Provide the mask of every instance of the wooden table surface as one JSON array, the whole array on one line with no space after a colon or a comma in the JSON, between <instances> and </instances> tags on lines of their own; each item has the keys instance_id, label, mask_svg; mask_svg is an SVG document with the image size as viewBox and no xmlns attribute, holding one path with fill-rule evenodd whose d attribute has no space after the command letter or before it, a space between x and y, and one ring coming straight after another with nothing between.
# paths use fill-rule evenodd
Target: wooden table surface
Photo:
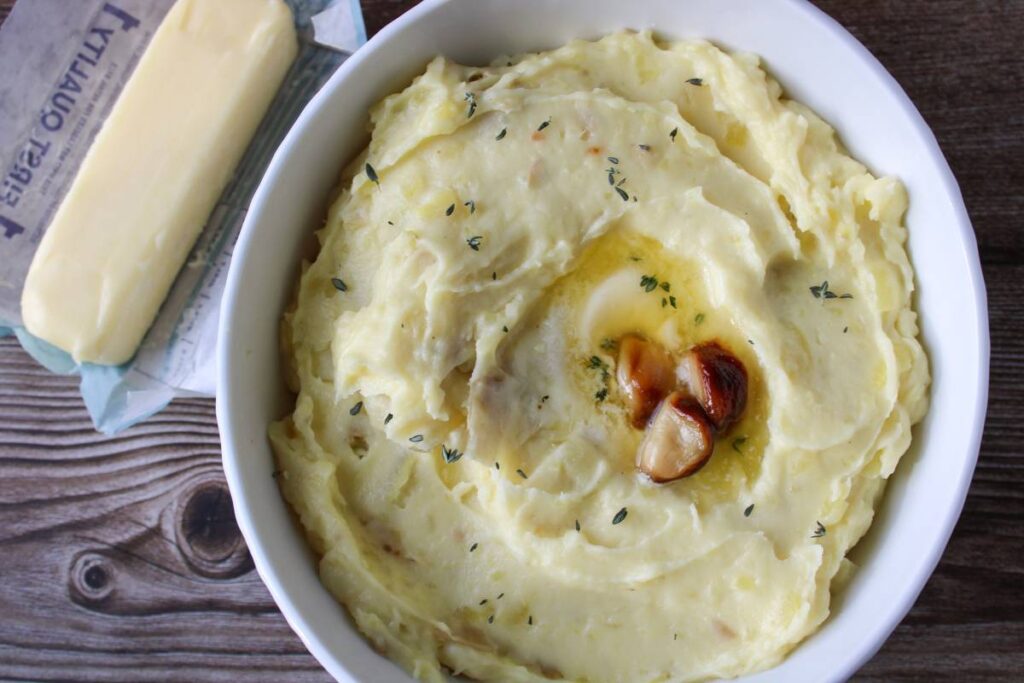
<instances>
[{"instance_id":1,"label":"wooden table surface","mask_svg":"<svg viewBox=\"0 0 1024 683\"><path fill-rule=\"evenodd\" d=\"M115 438L94 433L73 379L49 375L8 337L0 345L0 680L325 681L330 679L287 626L258 577L236 525L222 471L213 400L184 400ZM935 131L958 178L976 231L988 290L992 340L991 399L980 460L961 519L941 563L911 612L856 681L1024 680L1024 324L1020 302L1024 296L1024 61L1024 3L1020 0L819 0L818 4L861 39L903 85ZM362 0L370 35L415 3L401 0ZM14 1L0 0L0 21Z\"/></svg>"}]
</instances>

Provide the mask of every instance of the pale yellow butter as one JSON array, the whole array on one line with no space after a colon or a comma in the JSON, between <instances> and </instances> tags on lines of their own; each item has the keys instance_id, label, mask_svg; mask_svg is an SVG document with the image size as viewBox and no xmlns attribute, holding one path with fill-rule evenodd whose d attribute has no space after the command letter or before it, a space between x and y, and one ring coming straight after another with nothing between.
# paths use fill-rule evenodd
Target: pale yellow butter
<instances>
[{"instance_id":1,"label":"pale yellow butter","mask_svg":"<svg viewBox=\"0 0 1024 683\"><path fill-rule=\"evenodd\" d=\"M292 15L283 0L178 0L158 29L139 64L85 158L77 176L35 254L22 294L22 317L29 332L69 352L76 361L119 365L133 356L214 205L224 189L298 50Z\"/></svg>"}]
</instances>

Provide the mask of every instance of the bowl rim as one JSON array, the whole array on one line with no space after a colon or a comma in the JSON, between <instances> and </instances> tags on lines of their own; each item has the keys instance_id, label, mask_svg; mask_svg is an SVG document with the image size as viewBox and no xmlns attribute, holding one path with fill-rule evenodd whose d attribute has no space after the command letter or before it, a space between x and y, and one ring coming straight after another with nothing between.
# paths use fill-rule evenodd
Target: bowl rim
<instances>
[{"instance_id":1,"label":"bowl rim","mask_svg":"<svg viewBox=\"0 0 1024 683\"><path fill-rule=\"evenodd\" d=\"M332 653L324 638L311 626L309 618L288 595L268 547L254 525L249 510L253 503L240 472L245 463L231 427L233 349L238 345L230 325L234 304L244 284L235 263L245 261L251 245L249 236L268 199L269 191L278 181L287 158L311 120L356 69L389 43L392 36L453 0L424 0L384 27L340 66L302 111L275 153L250 205L250 209L241 228L225 286L220 313L217 352L217 418L220 431L223 464L238 524L246 541L256 569L291 628L330 675L340 680L357 682L347 664ZM977 246L977 240L957 182L931 128L901 86L872 53L843 26L808 0L775 0L803 14L833 38L844 43L889 92L912 125L942 182L941 192L948 197L956 213L950 219L961 232L977 323L978 361L975 375L977 400L971 411L971 425L968 438L969 449L956 472L956 498L935 521L939 530L934 543L920 563L900 600L888 607L884 616L877 619L843 662L834 662L835 680L843 680L854 674L877 652L916 601L941 558L964 505L979 454L988 401L990 345L987 297Z\"/></svg>"}]
</instances>

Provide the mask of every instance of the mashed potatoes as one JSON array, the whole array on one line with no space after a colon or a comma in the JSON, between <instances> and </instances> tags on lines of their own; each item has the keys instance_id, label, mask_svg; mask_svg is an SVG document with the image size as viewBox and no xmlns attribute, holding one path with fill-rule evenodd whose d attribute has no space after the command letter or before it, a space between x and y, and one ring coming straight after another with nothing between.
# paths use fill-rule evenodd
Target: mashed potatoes
<instances>
[{"instance_id":1,"label":"mashed potatoes","mask_svg":"<svg viewBox=\"0 0 1024 683\"><path fill-rule=\"evenodd\" d=\"M847 569L845 555L871 524L876 502L926 408L928 371L911 305L912 273L904 247L905 192L896 178L876 178L843 151L829 126L781 92L750 55L729 55L705 42L658 44L650 35L625 33L472 69L438 57L412 85L373 108L370 148L352 164L320 237L321 253L302 275L296 304L283 319L282 338L297 398L294 413L270 428L284 491L319 556L322 579L374 645L423 680L442 681L444 668L485 680L689 681L756 671L773 665L828 617L831 585ZM644 432L631 426L614 375L616 339L636 332L675 352L714 338L743 361L750 380L747 409L699 473L657 486L636 472L633 459Z\"/></svg>"}]
</instances>

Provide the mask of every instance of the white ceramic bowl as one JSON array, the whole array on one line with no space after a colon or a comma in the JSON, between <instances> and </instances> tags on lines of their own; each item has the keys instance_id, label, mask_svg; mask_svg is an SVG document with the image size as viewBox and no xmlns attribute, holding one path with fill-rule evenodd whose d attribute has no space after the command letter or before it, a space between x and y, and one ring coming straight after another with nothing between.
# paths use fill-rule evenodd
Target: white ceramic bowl
<instances>
[{"instance_id":1,"label":"white ceramic bowl","mask_svg":"<svg viewBox=\"0 0 1024 683\"><path fill-rule=\"evenodd\" d=\"M381 31L340 68L302 114L276 154L251 206L233 256L220 320L218 410L224 465L238 521L260 574L290 624L325 668L340 681L409 681L409 676L370 649L316 575L316 566L276 487L266 425L291 409L280 378L278 322L297 277L301 257L309 254L312 230L321 224L341 167L365 145L368 106L403 87L439 52L465 63L485 64L499 54L553 48L577 37L594 37L623 28L652 28L667 38L703 37L730 49L757 52L788 93L834 124L851 153L877 173L900 176L909 191L909 247L917 275L917 304L933 376L931 408L891 483L869 535L852 552L861 567L845 591L835 596L831 618L776 668L745 680L829 681L846 679L876 651L914 602L941 555L961 509L977 457L987 398L989 348L986 298L974 236L956 183L928 127L897 83L857 41L831 19L802 0L427 0Z\"/></svg>"}]
</instances>

